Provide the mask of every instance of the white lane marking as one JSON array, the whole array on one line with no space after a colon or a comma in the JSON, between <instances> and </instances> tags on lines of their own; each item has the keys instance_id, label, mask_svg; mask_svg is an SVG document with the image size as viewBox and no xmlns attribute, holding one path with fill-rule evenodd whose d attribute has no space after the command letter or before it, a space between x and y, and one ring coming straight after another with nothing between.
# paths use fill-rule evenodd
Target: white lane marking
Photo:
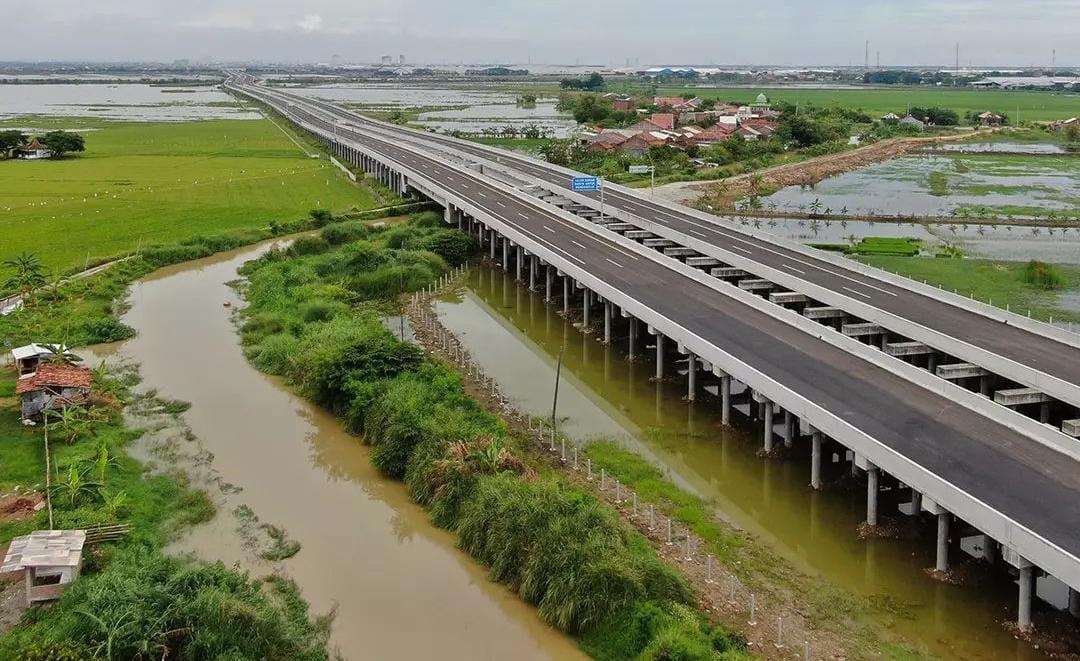
<instances>
[{"instance_id":1,"label":"white lane marking","mask_svg":"<svg viewBox=\"0 0 1080 661\"><path fill-rule=\"evenodd\" d=\"M556 230L555 230L550 227L546 225L544 225L543 228L548 231L554 233L556 233Z\"/></svg>"},{"instance_id":2,"label":"white lane marking","mask_svg":"<svg viewBox=\"0 0 1080 661\"><path fill-rule=\"evenodd\" d=\"M794 272L798 273L802 275L805 275L805 271L798 269L787 264L781 264L780 266Z\"/></svg>"},{"instance_id":3,"label":"white lane marking","mask_svg":"<svg viewBox=\"0 0 1080 661\"><path fill-rule=\"evenodd\" d=\"M873 298L867 294L850 288L846 286L842 286L842 289L852 293L863 297L867 299Z\"/></svg>"},{"instance_id":4,"label":"white lane marking","mask_svg":"<svg viewBox=\"0 0 1080 661\"><path fill-rule=\"evenodd\" d=\"M605 258L606 260L607 261L616 266L620 268L624 268L623 265L609 258Z\"/></svg>"},{"instance_id":5,"label":"white lane marking","mask_svg":"<svg viewBox=\"0 0 1080 661\"><path fill-rule=\"evenodd\" d=\"M571 244L572 243L583 249L588 250L586 246L575 240L571 240Z\"/></svg>"},{"instance_id":6,"label":"white lane marking","mask_svg":"<svg viewBox=\"0 0 1080 661\"><path fill-rule=\"evenodd\" d=\"M522 218L527 220L530 218L525 214L520 212L519 211L517 215Z\"/></svg>"},{"instance_id":7,"label":"white lane marking","mask_svg":"<svg viewBox=\"0 0 1080 661\"><path fill-rule=\"evenodd\" d=\"M694 234L700 237L708 239L707 235L703 233L691 228L687 228L687 232Z\"/></svg>"},{"instance_id":8,"label":"white lane marking","mask_svg":"<svg viewBox=\"0 0 1080 661\"><path fill-rule=\"evenodd\" d=\"M732 249L741 251L742 252L748 255L752 255L751 251L741 247L737 246L731 246Z\"/></svg>"},{"instance_id":9,"label":"white lane marking","mask_svg":"<svg viewBox=\"0 0 1080 661\"><path fill-rule=\"evenodd\" d=\"M487 195L483 192L479 192L478 194L482 197L487 198Z\"/></svg>"},{"instance_id":10,"label":"white lane marking","mask_svg":"<svg viewBox=\"0 0 1080 661\"><path fill-rule=\"evenodd\" d=\"M875 286L832 270L802 259L784 254L764 246L758 245L737 237L729 237L733 240L751 245L755 245L757 249L769 252L790 260L819 270L868 288L873 289L882 293L896 297L896 293ZM749 253L749 251L743 251Z\"/></svg>"},{"instance_id":11,"label":"white lane marking","mask_svg":"<svg viewBox=\"0 0 1080 661\"><path fill-rule=\"evenodd\" d=\"M462 182L461 186L466 189L469 189L469 186L467 184L463 183Z\"/></svg>"},{"instance_id":12,"label":"white lane marking","mask_svg":"<svg viewBox=\"0 0 1080 661\"><path fill-rule=\"evenodd\" d=\"M497 201L496 203L499 207L506 208L506 205L500 201Z\"/></svg>"}]
</instances>

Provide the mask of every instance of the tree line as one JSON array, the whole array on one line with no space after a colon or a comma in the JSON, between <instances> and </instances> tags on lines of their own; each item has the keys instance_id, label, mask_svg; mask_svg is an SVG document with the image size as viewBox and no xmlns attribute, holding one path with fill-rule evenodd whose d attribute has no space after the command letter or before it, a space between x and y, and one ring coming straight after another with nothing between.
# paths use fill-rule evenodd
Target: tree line
<instances>
[{"instance_id":1,"label":"tree line","mask_svg":"<svg viewBox=\"0 0 1080 661\"><path fill-rule=\"evenodd\" d=\"M85 140L81 134L60 130L54 130L37 137L38 141L50 151L53 158L62 158L69 153L85 151ZM0 151L6 159L13 157L16 150L30 143L32 138L18 129L0 130Z\"/></svg>"}]
</instances>

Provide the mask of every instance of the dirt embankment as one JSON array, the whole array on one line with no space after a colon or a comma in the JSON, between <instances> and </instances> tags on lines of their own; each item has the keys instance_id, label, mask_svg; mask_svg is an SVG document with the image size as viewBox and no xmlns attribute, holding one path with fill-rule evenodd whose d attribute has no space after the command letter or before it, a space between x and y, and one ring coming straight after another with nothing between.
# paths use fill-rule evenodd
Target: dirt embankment
<instances>
[{"instance_id":1,"label":"dirt embankment","mask_svg":"<svg viewBox=\"0 0 1080 661\"><path fill-rule=\"evenodd\" d=\"M790 185L811 185L831 176L879 162L892 159L912 151L925 148L929 145L971 138L972 133L958 133L953 135L893 138L880 141L836 154L829 154L794 163L785 164L712 182L681 184L678 196L683 203L689 203L696 199L717 208L728 208L736 200L755 192L763 193Z\"/></svg>"}]
</instances>

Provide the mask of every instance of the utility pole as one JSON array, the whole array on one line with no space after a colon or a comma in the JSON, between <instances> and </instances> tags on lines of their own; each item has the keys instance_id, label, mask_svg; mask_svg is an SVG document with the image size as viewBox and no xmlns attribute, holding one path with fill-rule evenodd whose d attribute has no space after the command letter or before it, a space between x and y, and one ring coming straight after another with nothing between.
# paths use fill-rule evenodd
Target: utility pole
<instances>
[{"instance_id":1,"label":"utility pole","mask_svg":"<svg viewBox=\"0 0 1080 661\"><path fill-rule=\"evenodd\" d=\"M869 71L869 40L866 40L864 50L864 70Z\"/></svg>"},{"instance_id":2,"label":"utility pole","mask_svg":"<svg viewBox=\"0 0 1080 661\"><path fill-rule=\"evenodd\" d=\"M552 424L552 442L553 444L556 433L557 409L557 403L562 362L565 349L565 344L560 350L558 358L553 395L552 414L551 418Z\"/></svg>"}]
</instances>

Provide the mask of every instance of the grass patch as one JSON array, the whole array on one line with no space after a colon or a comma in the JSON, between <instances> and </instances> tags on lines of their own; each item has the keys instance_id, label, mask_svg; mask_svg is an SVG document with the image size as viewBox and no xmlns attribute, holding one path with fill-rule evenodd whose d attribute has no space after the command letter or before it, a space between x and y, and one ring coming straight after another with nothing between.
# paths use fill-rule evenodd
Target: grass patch
<instances>
[{"instance_id":1,"label":"grass patch","mask_svg":"<svg viewBox=\"0 0 1080 661\"><path fill-rule=\"evenodd\" d=\"M47 267L59 273L151 244L177 241L194 235L260 227L305 216L310 208L322 207L337 212L379 206L369 193L351 182L325 159L311 159L271 122L264 120L227 120L157 123L116 122L74 118L61 120L66 128L88 128L86 153L58 161L0 161L0 232L3 236L0 261L26 251L40 251L46 236L63 237L64 241L48 241L49 249L40 255ZM42 124L33 118L0 122L0 127Z\"/></svg>"},{"instance_id":2,"label":"grass patch","mask_svg":"<svg viewBox=\"0 0 1080 661\"><path fill-rule=\"evenodd\" d=\"M1046 290L1050 290L1059 289L1063 287L1066 281L1064 276L1058 267L1038 260L1030 260L1025 266L1023 270L1023 278L1024 282L1035 287Z\"/></svg>"},{"instance_id":3,"label":"grass patch","mask_svg":"<svg viewBox=\"0 0 1080 661\"><path fill-rule=\"evenodd\" d=\"M948 178L947 174L941 171L934 171L929 173L928 178L928 185L929 193L934 196L946 196L949 194L948 185Z\"/></svg>"},{"instance_id":4,"label":"grass patch","mask_svg":"<svg viewBox=\"0 0 1080 661\"><path fill-rule=\"evenodd\" d=\"M1055 320L1080 321L1080 313L1058 307L1058 293L1026 281L1027 262L975 259L938 259L914 257L860 256L859 261L950 290L965 296L973 296L979 300L1023 314L1030 310L1033 318L1047 320L1052 316ZM1080 290L1080 266L1060 264L1051 267L1061 278L1060 290L1075 291Z\"/></svg>"}]
</instances>

